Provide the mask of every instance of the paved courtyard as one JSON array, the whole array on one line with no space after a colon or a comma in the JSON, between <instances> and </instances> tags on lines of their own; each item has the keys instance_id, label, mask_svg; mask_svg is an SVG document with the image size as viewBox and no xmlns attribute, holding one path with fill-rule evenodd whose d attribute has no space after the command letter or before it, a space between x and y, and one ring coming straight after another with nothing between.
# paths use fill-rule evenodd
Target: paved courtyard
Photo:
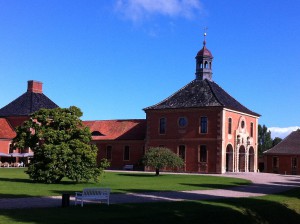
<instances>
[{"instance_id":1,"label":"paved courtyard","mask_svg":"<svg viewBox=\"0 0 300 224\"><path fill-rule=\"evenodd\" d=\"M276 193L288 190L296 187L300 187L300 176L290 175L285 175L262 173L227 173L219 176L242 178L253 182L249 185L236 187L228 189L202 190L189 191L171 192L161 192L139 193L115 194L111 194L110 199L110 204L123 203L139 203L163 201L172 201L195 200L205 200L225 198L237 198L246 197L263 196L263 195ZM61 196L54 196L52 197L20 198L8 199L0 199L0 209L26 208L41 207L57 207L61 206L62 202ZM74 198L71 197L70 205L74 205Z\"/></svg>"}]
</instances>

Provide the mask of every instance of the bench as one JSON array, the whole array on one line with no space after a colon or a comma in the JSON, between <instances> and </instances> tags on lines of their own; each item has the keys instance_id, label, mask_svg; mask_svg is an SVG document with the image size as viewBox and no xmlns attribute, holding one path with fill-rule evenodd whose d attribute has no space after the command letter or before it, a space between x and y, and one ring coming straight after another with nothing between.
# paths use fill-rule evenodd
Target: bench
<instances>
[{"instance_id":1,"label":"bench","mask_svg":"<svg viewBox=\"0 0 300 224\"><path fill-rule=\"evenodd\" d=\"M97 200L101 202L101 200L103 200L107 202L107 205L109 205L109 198L111 189L109 188L84 188L82 192L75 192L75 206L80 203L81 203L81 207L83 207L83 202L86 201Z\"/></svg>"},{"instance_id":2,"label":"bench","mask_svg":"<svg viewBox=\"0 0 300 224\"><path fill-rule=\"evenodd\" d=\"M126 170L133 170L134 165L124 165L123 169Z\"/></svg>"}]
</instances>

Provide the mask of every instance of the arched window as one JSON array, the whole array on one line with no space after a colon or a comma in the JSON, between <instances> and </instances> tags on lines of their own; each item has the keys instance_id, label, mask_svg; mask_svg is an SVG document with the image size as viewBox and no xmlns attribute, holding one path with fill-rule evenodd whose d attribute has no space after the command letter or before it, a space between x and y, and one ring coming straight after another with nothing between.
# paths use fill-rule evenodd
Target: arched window
<instances>
[{"instance_id":1,"label":"arched window","mask_svg":"<svg viewBox=\"0 0 300 224\"><path fill-rule=\"evenodd\" d=\"M201 61L200 66L201 70L203 67L203 63Z\"/></svg>"},{"instance_id":2,"label":"arched window","mask_svg":"<svg viewBox=\"0 0 300 224\"><path fill-rule=\"evenodd\" d=\"M209 62L205 61L204 68L208 68L208 63Z\"/></svg>"},{"instance_id":3,"label":"arched window","mask_svg":"<svg viewBox=\"0 0 300 224\"><path fill-rule=\"evenodd\" d=\"M228 134L232 134L232 118L228 118Z\"/></svg>"}]
</instances>

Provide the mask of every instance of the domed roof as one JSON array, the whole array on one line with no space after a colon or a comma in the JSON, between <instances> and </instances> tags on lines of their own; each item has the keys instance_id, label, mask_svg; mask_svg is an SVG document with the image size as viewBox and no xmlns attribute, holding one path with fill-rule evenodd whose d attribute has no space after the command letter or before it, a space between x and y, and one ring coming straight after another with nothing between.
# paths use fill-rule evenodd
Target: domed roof
<instances>
[{"instance_id":1,"label":"domed roof","mask_svg":"<svg viewBox=\"0 0 300 224\"><path fill-rule=\"evenodd\" d=\"M196 57L199 56L203 56L201 57L205 56L213 58L211 57L213 57L211 52L206 47L206 43L204 40L203 44L203 48L198 52Z\"/></svg>"}]
</instances>

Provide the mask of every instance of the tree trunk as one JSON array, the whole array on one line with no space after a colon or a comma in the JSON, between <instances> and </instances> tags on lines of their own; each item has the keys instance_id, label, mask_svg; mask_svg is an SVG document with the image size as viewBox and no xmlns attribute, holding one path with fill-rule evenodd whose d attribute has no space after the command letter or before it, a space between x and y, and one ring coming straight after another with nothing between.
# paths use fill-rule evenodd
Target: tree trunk
<instances>
[{"instance_id":1,"label":"tree trunk","mask_svg":"<svg viewBox=\"0 0 300 224\"><path fill-rule=\"evenodd\" d=\"M160 169L156 168L156 176L160 175L159 174L159 170Z\"/></svg>"}]
</instances>

